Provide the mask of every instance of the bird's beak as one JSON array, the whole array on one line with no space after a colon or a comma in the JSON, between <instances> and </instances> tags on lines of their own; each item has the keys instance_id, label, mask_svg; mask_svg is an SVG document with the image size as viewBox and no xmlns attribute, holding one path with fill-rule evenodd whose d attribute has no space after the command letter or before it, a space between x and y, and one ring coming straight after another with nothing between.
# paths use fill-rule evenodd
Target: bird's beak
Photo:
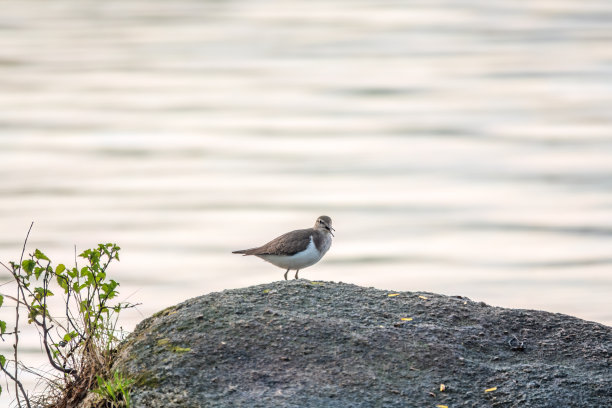
<instances>
[{"instance_id":1,"label":"bird's beak","mask_svg":"<svg viewBox=\"0 0 612 408\"><path fill-rule=\"evenodd\" d=\"M333 227L329 226L328 225L328 230L333 237L334 237L334 235L332 231L336 231L335 230Z\"/></svg>"}]
</instances>

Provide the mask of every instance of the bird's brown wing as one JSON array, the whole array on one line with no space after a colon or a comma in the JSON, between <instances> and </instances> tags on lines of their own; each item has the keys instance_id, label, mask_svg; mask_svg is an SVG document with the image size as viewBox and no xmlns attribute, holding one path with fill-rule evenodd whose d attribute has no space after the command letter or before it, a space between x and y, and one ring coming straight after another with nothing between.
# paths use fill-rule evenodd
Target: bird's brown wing
<instances>
[{"instance_id":1,"label":"bird's brown wing","mask_svg":"<svg viewBox=\"0 0 612 408\"><path fill-rule=\"evenodd\" d=\"M262 246L244 250L234 251L233 253L248 255L292 255L305 249L308 245L313 234L313 229L304 229L300 230L295 230L282 235L276 238Z\"/></svg>"}]
</instances>

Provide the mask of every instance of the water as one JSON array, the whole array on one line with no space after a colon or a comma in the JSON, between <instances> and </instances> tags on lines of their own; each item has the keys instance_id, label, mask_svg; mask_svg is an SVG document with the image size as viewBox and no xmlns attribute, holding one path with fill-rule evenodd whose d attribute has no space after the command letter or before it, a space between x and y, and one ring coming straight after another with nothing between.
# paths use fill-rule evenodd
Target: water
<instances>
[{"instance_id":1,"label":"water","mask_svg":"<svg viewBox=\"0 0 612 408\"><path fill-rule=\"evenodd\" d=\"M333 247L322 262L299 273L304 279L341 281L396 290L419 290L462 295L499 306L544 309L612 325L612 112L612 3L605 1L574 2L450 1L296 1L58 1L4 1L0 29L0 261L17 260L29 223L35 221L28 248L41 248L56 261L70 263L75 251L103 242L117 242L122 248L122 262L113 266L110 275L121 282L121 299L143 304L125 316L124 326L130 330L141 319L180 301L209 292L281 279L283 271L256 259L231 255L230 251L263 243L290 229L310 227L318 215L331 215L337 232ZM28 356L36 361L37 337L21 336ZM4 308L2 318L10 319L13 312Z\"/></svg>"}]
</instances>

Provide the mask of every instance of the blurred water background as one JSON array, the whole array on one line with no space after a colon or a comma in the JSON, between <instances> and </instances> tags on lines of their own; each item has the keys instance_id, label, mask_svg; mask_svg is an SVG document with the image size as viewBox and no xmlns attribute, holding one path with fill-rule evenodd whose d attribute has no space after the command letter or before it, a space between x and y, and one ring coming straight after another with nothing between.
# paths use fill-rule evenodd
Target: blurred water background
<instances>
[{"instance_id":1,"label":"blurred water background","mask_svg":"<svg viewBox=\"0 0 612 408\"><path fill-rule=\"evenodd\" d=\"M282 279L283 271L257 259L232 255L229 251L262 244L287 230L310 227L321 213L332 217L337 231L333 247L322 262L300 273L306 279L340 281L395 290L429 291L464 296L498 306L543 309L612 325L612 2L606 0L488 1L479 0L343 1L137 1L2 1L0 29L0 261L17 260L30 222L35 222L27 248L41 248L56 262L72 262L75 244L80 251L102 242L117 242L122 248L122 261L111 268L110 276L121 282L121 300L143 303L122 320L126 329L160 309L200 294ZM27 357L37 361L41 347L34 335L22 337ZM14 312L3 308L1 317L9 321ZM0 400L6 407L10 398L4 393Z\"/></svg>"}]
</instances>

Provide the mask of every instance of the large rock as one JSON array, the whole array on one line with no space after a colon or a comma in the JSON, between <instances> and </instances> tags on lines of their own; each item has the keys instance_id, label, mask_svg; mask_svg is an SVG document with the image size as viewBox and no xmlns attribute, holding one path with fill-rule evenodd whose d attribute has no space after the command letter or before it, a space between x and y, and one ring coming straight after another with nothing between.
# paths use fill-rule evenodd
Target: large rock
<instances>
[{"instance_id":1,"label":"large rock","mask_svg":"<svg viewBox=\"0 0 612 408\"><path fill-rule=\"evenodd\" d=\"M114 367L127 372L137 380L132 392L133 407L499 407L612 407L612 328L561 314L493 307L461 297L451 297L428 293L395 292L339 283L298 281L285 281L201 296L165 310L142 322L120 350Z\"/></svg>"}]
</instances>

